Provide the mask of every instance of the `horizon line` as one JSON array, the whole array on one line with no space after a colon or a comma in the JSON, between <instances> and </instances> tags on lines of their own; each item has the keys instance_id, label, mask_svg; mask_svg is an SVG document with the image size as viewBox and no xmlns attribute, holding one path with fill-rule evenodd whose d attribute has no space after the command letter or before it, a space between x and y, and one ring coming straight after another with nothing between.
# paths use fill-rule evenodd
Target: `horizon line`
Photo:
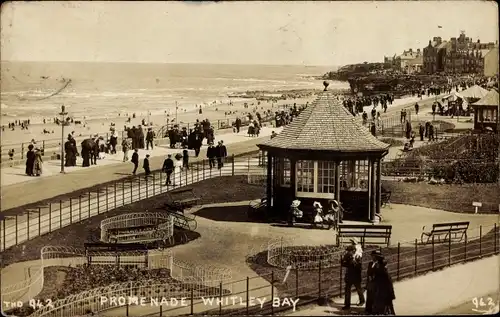
<instances>
[{"instance_id":1,"label":"horizon line","mask_svg":"<svg viewBox=\"0 0 500 317\"><path fill-rule=\"evenodd\" d=\"M238 66L292 66L315 67L341 67L338 65L322 65L300 64L270 64L248 63L237 64L233 63L225 63L217 62L219 63L196 62L178 62L144 61L100 61L78 60L6 60L0 59L0 62L21 63L105 63L128 64L169 64L176 65L174 64L208 65L215 65Z\"/></svg>"}]
</instances>

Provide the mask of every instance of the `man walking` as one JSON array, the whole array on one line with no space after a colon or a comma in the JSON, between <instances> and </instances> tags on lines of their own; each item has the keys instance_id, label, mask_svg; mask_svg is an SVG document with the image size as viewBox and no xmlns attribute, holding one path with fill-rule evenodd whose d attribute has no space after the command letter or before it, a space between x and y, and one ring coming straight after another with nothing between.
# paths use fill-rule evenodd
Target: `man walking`
<instances>
[{"instance_id":1,"label":"man walking","mask_svg":"<svg viewBox=\"0 0 500 317\"><path fill-rule=\"evenodd\" d=\"M215 159L217 155L216 151L218 150L214 147L213 143L210 143L208 148L207 151L207 157L209 161L209 166L211 170L215 165Z\"/></svg>"},{"instance_id":2,"label":"man walking","mask_svg":"<svg viewBox=\"0 0 500 317\"><path fill-rule=\"evenodd\" d=\"M421 124L423 123L419 123L419 129L420 141L424 141L424 137L425 129L423 125Z\"/></svg>"},{"instance_id":3,"label":"man walking","mask_svg":"<svg viewBox=\"0 0 500 317\"><path fill-rule=\"evenodd\" d=\"M155 137L154 132L153 133L152 128L148 128L148 131L146 135L146 150L149 150L149 146L151 145L151 150L153 150L153 141Z\"/></svg>"},{"instance_id":4,"label":"man walking","mask_svg":"<svg viewBox=\"0 0 500 317\"><path fill-rule=\"evenodd\" d=\"M174 170L174 163L172 159L171 158L171 154L168 154L167 158L165 159L163 164L162 171L166 173L166 179L165 186L171 185L171 176Z\"/></svg>"},{"instance_id":5,"label":"man walking","mask_svg":"<svg viewBox=\"0 0 500 317\"><path fill-rule=\"evenodd\" d=\"M151 155L147 154L143 162L143 168L145 171L145 178L147 179L150 175L151 174L149 158L150 156Z\"/></svg>"},{"instance_id":6,"label":"man walking","mask_svg":"<svg viewBox=\"0 0 500 317\"><path fill-rule=\"evenodd\" d=\"M134 165L133 175L136 175L136 173L138 166L139 162L139 158L138 149L135 149L133 154L132 155L131 161Z\"/></svg>"},{"instance_id":7,"label":"man walking","mask_svg":"<svg viewBox=\"0 0 500 317\"><path fill-rule=\"evenodd\" d=\"M130 147L129 140L125 138L124 138L122 142L122 150L124 155L123 156L123 162L125 162L129 160L128 154Z\"/></svg>"},{"instance_id":8,"label":"man walking","mask_svg":"<svg viewBox=\"0 0 500 317\"><path fill-rule=\"evenodd\" d=\"M345 298L343 310L347 310L350 309L351 303L351 291L353 285L355 287L359 297L359 306L364 305L365 301L363 291L361 287L362 259L362 251L360 246L355 239L351 239L352 245L348 246L342 258L341 265L346 268L345 279Z\"/></svg>"},{"instance_id":9,"label":"man walking","mask_svg":"<svg viewBox=\"0 0 500 317\"><path fill-rule=\"evenodd\" d=\"M222 140L218 142L218 146L216 148L216 154L218 165L218 169L220 169L223 167L224 161L224 160L227 156L227 150L225 145L224 145Z\"/></svg>"}]
</instances>

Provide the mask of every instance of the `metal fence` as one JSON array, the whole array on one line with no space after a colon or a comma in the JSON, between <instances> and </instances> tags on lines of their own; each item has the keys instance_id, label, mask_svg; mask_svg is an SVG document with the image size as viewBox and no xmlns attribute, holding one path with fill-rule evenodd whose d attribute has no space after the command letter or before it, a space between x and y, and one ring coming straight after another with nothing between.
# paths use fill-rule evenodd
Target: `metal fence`
<instances>
[{"instance_id":1,"label":"metal fence","mask_svg":"<svg viewBox=\"0 0 500 317\"><path fill-rule=\"evenodd\" d=\"M291 306L275 305L275 299L286 297L298 300L297 306L308 304L321 299L342 296L345 292L343 280L344 270L340 264L342 252L337 251L327 258L317 255L315 265L297 265L288 270L278 267L270 267L266 273L240 280L219 284L219 293L204 298L194 291L184 298L186 304L173 307L168 305L150 305L146 307L126 302L121 305L98 307L94 304L94 312L110 309L121 309L118 314L126 316L146 315L153 316L188 315L198 314L203 315L271 315L291 309ZM447 241L443 243L431 241L425 244L416 239L412 242L400 242L389 247L366 246L362 261L365 268L370 260L370 252L375 249L380 249L385 256L388 270L392 278L396 281L434 271L456 264L474 260L500 253L499 229L496 223L494 225L469 229L469 234L460 242ZM121 288L115 286L95 290L93 296L87 298L88 307L100 297L123 296L124 290L128 296L139 296L142 292L131 283ZM281 250L291 246L278 245L272 240L261 252L267 253L267 258L275 258L277 249ZM35 316L64 316L56 313L32 315ZM78 307L79 299L66 307ZM263 303L257 302L256 298L264 299ZM232 290L230 295L223 290ZM227 298L236 298L235 303ZM150 287L157 287L156 282ZM101 290L99 297L96 293ZM363 274L363 280L367 277Z\"/></svg>"},{"instance_id":2,"label":"metal fence","mask_svg":"<svg viewBox=\"0 0 500 317\"><path fill-rule=\"evenodd\" d=\"M173 186L165 186L166 176L159 170L155 170L147 179L143 174L104 184L99 188L91 190L84 194L55 202L50 202L45 205L23 210L19 209L9 210L2 212L0 223L0 251L4 250L37 237L117 208L164 193L177 188ZM181 169L177 168L172 177L172 182L178 186L184 186L208 179L223 176L246 175L254 169L262 170L257 163L263 159L255 151L245 157L239 157L231 156L226 158L223 168L217 169L216 167L210 168L209 160L202 160L189 164L188 168Z\"/></svg>"}]
</instances>

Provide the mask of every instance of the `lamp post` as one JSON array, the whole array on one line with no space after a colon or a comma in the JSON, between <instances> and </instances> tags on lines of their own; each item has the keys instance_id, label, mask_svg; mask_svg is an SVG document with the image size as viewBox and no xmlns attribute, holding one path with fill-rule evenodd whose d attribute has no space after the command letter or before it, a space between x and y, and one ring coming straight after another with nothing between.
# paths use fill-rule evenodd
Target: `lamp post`
<instances>
[{"instance_id":1,"label":"lamp post","mask_svg":"<svg viewBox=\"0 0 500 317\"><path fill-rule=\"evenodd\" d=\"M61 155L61 160L60 165L61 163L61 169L60 173L65 173L64 168L64 127L66 123L66 115L69 114L65 111L65 107L63 104L61 107L61 111L59 114L61 117Z\"/></svg>"}]
</instances>

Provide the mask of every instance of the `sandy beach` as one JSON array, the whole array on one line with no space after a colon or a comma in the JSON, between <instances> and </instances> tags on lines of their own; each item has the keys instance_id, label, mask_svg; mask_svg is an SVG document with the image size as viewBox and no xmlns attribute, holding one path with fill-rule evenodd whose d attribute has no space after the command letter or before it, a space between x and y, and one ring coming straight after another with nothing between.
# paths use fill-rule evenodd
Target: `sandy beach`
<instances>
[{"instance_id":1,"label":"sandy beach","mask_svg":"<svg viewBox=\"0 0 500 317\"><path fill-rule=\"evenodd\" d=\"M248 113L259 112L263 115L265 111L271 110L272 113L281 110L286 105L292 105L296 103L300 105L314 100L314 96L306 98L300 98L289 100L280 100L276 103L261 101L259 106L257 99L250 99L243 101L233 101L232 105L227 103L212 104L201 108L203 113L199 115L199 108L183 108L179 107L177 114L177 121L180 126L188 126L188 124L192 124L197 120L209 119L214 127L219 126L217 121L224 122L230 125L237 117L244 118ZM74 131L77 137L84 137L94 134L98 134L102 135L110 132L110 123L114 123L117 131L123 131L125 125L129 127L135 125L140 125L143 119L148 123L148 115L147 111L136 111L136 118L132 119L130 123L127 123L128 117L124 116L87 120L85 126L72 124L65 127L65 134ZM48 140L58 140L61 136L61 126L54 123L48 123L44 124L31 124L28 130L22 130L18 126L13 132L6 127L1 136L2 148L11 144L18 145L24 142L30 142L33 138L37 141ZM153 113L149 116L149 121L156 127L164 126L168 123L176 123L176 117L175 110L170 110L170 113L165 114ZM42 133L44 129L55 133L46 134ZM6 126L7 122L2 121L1 124ZM243 107L246 102L248 104L248 108ZM128 114L132 118L132 112Z\"/></svg>"}]
</instances>

